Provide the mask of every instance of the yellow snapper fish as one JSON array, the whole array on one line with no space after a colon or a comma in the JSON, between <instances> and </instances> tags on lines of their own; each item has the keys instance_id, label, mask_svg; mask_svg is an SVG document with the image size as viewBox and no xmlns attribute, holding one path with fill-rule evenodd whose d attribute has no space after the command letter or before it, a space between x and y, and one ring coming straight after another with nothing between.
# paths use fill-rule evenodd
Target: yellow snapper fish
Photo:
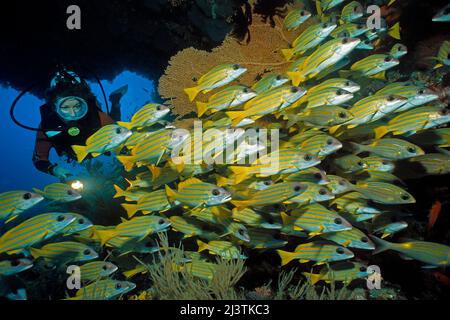
<instances>
[{"instance_id":1,"label":"yellow snapper fish","mask_svg":"<svg viewBox=\"0 0 450 320\"><path fill-rule=\"evenodd\" d=\"M322 170L316 167L311 167L306 169L305 169L295 173L280 175L278 180L286 181L309 182L315 183L319 185L326 185L330 182L326 175L325 171Z\"/></svg>"},{"instance_id":2,"label":"yellow snapper fish","mask_svg":"<svg viewBox=\"0 0 450 320\"><path fill-rule=\"evenodd\" d=\"M300 151L321 158L325 157L333 153L342 148L342 144L339 140L329 135L324 134L320 135L314 136L304 141L300 145Z\"/></svg>"},{"instance_id":3,"label":"yellow snapper fish","mask_svg":"<svg viewBox=\"0 0 450 320\"><path fill-rule=\"evenodd\" d=\"M288 82L289 80L286 76L279 74L274 74L270 73L261 77L261 79L256 82L251 88L252 90L258 94L260 94L264 92L280 86Z\"/></svg>"},{"instance_id":4,"label":"yellow snapper fish","mask_svg":"<svg viewBox=\"0 0 450 320\"><path fill-rule=\"evenodd\" d=\"M288 120L287 127L290 127L301 122L310 126L317 127L322 127L327 128L346 123L346 122L350 121L353 117L350 112L343 108L338 106L323 106L310 109L306 110L296 114L287 113L284 118Z\"/></svg>"},{"instance_id":5,"label":"yellow snapper fish","mask_svg":"<svg viewBox=\"0 0 450 320\"><path fill-rule=\"evenodd\" d=\"M241 85L235 85L226 88L212 95L209 99L207 103L198 101L196 102L197 106L197 113L200 118L208 110L212 113L222 110L238 106L242 104L255 97L258 93L246 87Z\"/></svg>"},{"instance_id":6,"label":"yellow snapper fish","mask_svg":"<svg viewBox=\"0 0 450 320\"><path fill-rule=\"evenodd\" d=\"M353 227L349 230L347 230L336 232L325 233L321 235L321 238L332 241L336 243L344 246L358 249L369 250L374 250L375 246L373 242L363 232L358 229Z\"/></svg>"},{"instance_id":7,"label":"yellow snapper fish","mask_svg":"<svg viewBox=\"0 0 450 320\"><path fill-rule=\"evenodd\" d=\"M151 103L147 104L141 108L135 113L133 115L130 122L123 122L119 121L117 124L129 129L140 128L150 126L154 124L170 112L170 107L160 104Z\"/></svg>"},{"instance_id":8,"label":"yellow snapper fish","mask_svg":"<svg viewBox=\"0 0 450 320\"><path fill-rule=\"evenodd\" d=\"M0 193L0 221L6 221L11 220L15 218L20 214L36 205L45 198L39 194L27 191L17 190Z\"/></svg>"},{"instance_id":9,"label":"yellow snapper fish","mask_svg":"<svg viewBox=\"0 0 450 320\"><path fill-rule=\"evenodd\" d=\"M391 56L397 59L407 54L407 47L404 45L400 43L397 43L393 45L389 53L390 55Z\"/></svg>"},{"instance_id":10,"label":"yellow snapper fish","mask_svg":"<svg viewBox=\"0 0 450 320\"><path fill-rule=\"evenodd\" d=\"M354 93L360 90L360 85L353 81L343 78L330 78L312 87L307 89L307 95L309 95L314 92L318 91L331 87L335 88L339 88L349 92Z\"/></svg>"},{"instance_id":11,"label":"yellow snapper fish","mask_svg":"<svg viewBox=\"0 0 450 320\"><path fill-rule=\"evenodd\" d=\"M348 122L344 124L348 130L357 126L373 122L378 120L384 117L388 114L391 113L407 101L407 98L401 96L393 95L374 95L366 97L358 101L350 108L348 110L354 117ZM330 128L330 133L336 132L340 125Z\"/></svg>"},{"instance_id":12,"label":"yellow snapper fish","mask_svg":"<svg viewBox=\"0 0 450 320\"><path fill-rule=\"evenodd\" d=\"M363 152L368 152L373 155L392 160L399 160L408 158L416 156L424 155L425 153L420 147L409 142L408 141L396 138L384 138L382 139L370 141L364 144L359 144L351 142L353 149L353 153L356 155Z\"/></svg>"},{"instance_id":13,"label":"yellow snapper fish","mask_svg":"<svg viewBox=\"0 0 450 320\"><path fill-rule=\"evenodd\" d=\"M299 260L300 263L306 263L310 261L314 261L316 265L319 265L334 261L340 261L353 258L354 254L348 249L344 247L336 245L326 244L317 241L298 245L293 252L289 252L281 250L276 250L280 256L281 260L281 265L283 266L287 264L293 260Z\"/></svg>"},{"instance_id":14,"label":"yellow snapper fish","mask_svg":"<svg viewBox=\"0 0 450 320\"><path fill-rule=\"evenodd\" d=\"M421 131L439 126L440 125L450 122L450 113L448 110L435 106L426 106L412 109L399 114L391 119L386 126L381 126L375 129L375 139L380 139L388 133L392 133L394 135L400 135L409 136Z\"/></svg>"},{"instance_id":15,"label":"yellow snapper fish","mask_svg":"<svg viewBox=\"0 0 450 320\"><path fill-rule=\"evenodd\" d=\"M395 168L395 164L391 161L382 158L377 156L370 156L362 159L367 165L367 170L369 171L373 171L392 172Z\"/></svg>"},{"instance_id":16,"label":"yellow snapper fish","mask_svg":"<svg viewBox=\"0 0 450 320\"><path fill-rule=\"evenodd\" d=\"M294 226L294 230L299 230L307 232L311 236L332 232L340 232L345 230L349 230L352 228L351 224L337 214L336 212L332 211L317 203L313 203L291 211L289 215L282 213L281 214L283 221L283 225L288 225L292 224Z\"/></svg>"},{"instance_id":17,"label":"yellow snapper fish","mask_svg":"<svg viewBox=\"0 0 450 320\"><path fill-rule=\"evenodd\" d=\"M166 191L168 199L173 202L192 207L211 206L219 205L231 200L231 196L229 192L223 188L217 186L213 184L204 182L196 178L191 178L179 183L177 191L172 190L169 186L166 185Z\"/></svg>"},{"instance_id":18,"label":"yellow snapper fish","mask_svg":"<svg viewBox=\"0 0 450 320\"><path fill-rule=\"evenodd\" d=\"M337 63L352 51L354 50L361 40L357 38L336 38L325 43L320 46L307 58L298 72L292 72L287 74L291 79L293 84L297 85L302 82L315 76L324 69Z\"/></svg>"},{"instance_id":19,"label":"yellow snapper fish","mask_svg":"<svg viewBox=\"0 0 450 320\"><path fill-rule=\"evenodd\" d=\"M354 38L359 36L368 31L368 27L364 24L346 23L340 25L329 35L334 38L341 37L350 37Z\"/></svg>"},{"instance_id":20,"label":"yellow snapper fish","mask_svg":"<svg viewBox=\"0 0 450 320\"><path fill-rule=\"evenodd\" d=\"M247 246L253 249L260 249L264 250L267 249L282 248L289 242L280 238L277 233L273 230L253 228L249 230L249 233L250 241L247 243L243 243L243 245Z\"/></svg>"},{"instance_id":21,"label":"yellow snapper fish","mask_svg":"<svg viewBox=\"0 0 450 320\"><path fill-rule=\"evenodd\" d=\"M127 140L132 134L130 130L122 126L115 124L111 124L102 127L92 135L86 140L86 146L74 145L73 144L72 148L75 153L77 157L78 162L82 162L89 153L94 157L98 156L104 153L112 150L116 148Z\"/></svg>"},{"instance_id":22,"label":"yellow snapper fish","mask_svg":"<svg viewBox=\"0 0 450 320\"><path fill-rule=\"evenodd\" d=\"M289 31L297 29L299 26L311 17L311 13L309 11L302 9L294 9L289 12L286 16L283 21L283 25L285 29Z\"/></svg>"},{"instance_id":23,"label":"yellow snapper fish","mask_svg":"<svg viewBox=\"0 0 450 320\"><path fill-rule=\"evenodd\" d=\"M352 174L357 173L367 168L368 164L361 158L355 155L350 154L333 159L333 165L338 172L346 174Z\"/></svg>"},{"instance_id":24,"label":"yellow snapper fish","mask_svg":"<svg viewBox=\"0 0 450 320\"><path fill-rule=\"evenodd\" d=\"M347 22L352 22L362 17L364 13L363 11L363 7L360 2L355 1L351 1L343 7L340 17L342 21Z\"/></svg>"},{"instance_id":25,"label":"yellow snapper fish","mask_svg":"<svg viewBox=\"0 0 450 320\"><path fill-rule=\"evenodd\" d=\"M41 194L44 198L60 202L71 202L80 199L82 196L75 190L69 185L64 183L53 183L45 187L43 191L36 188L32 188L36 193Z\"/></svg>"},{"instance_id":26,"label":"yellow snapper fish","mask_svg":"<svg viewBox=\"0 0 450 320\"><path fill-rule=\"evenodd\" d=\"M334 194L325 186L321 186L317 184L309 182L303 182L307 187L306 191L301 194L291 198L285 201L285 203L307 204L326 201L330 200L334 198Z\"/></svg>"},{"instance_id":27,"label":"yellow snapper fish","mask_svg":"<svg viewBox=\"0 0 450 320\"><path fill-rule=\"evenodd\" d=\"M377 182L372 181L368 182L364 182L358 183L355 187L355 191L356 191L362 194L364 198L372 200L374 202L384 204L406 204L415 203L414 197L406 191L399 187L392 184L387 183L383 182Z\"/></svg>"},{"instance_id":28,"label":"yellow snapper fish","mask_svg":"<svg viewBox=\"0 0 450 320\"><path fill-rule=\"evenodd\" d=\"M447 267L450 263L450 247L448 246L436 243L423 241L411 241L400 243L392 243L378 238L374 236L370 236L377 246L377 248L373 253L376 254L388 250L392 250L400 253L403 258L410 260L417 260L424 263L424 268Z\"/></svg>"},{"instance_id":29,"label":"yellow snapper fish","mask_svg":"<svg viewBox=\"0 0 450 320\"><path fill-rule=\"evenodd\" d=\"M309 279L311 284L313 285L320 281L323 281L327 283L331 283L335 281L342 282L345 284L349 284L354 280L368 277L372 274L365 265L357 262L339 262L339 263L324 267L319 273L303 273L304 276Z\"/></svg>"},{"instance_id":30,"label":"yellow snapper fish","mask_svg":"<svg viewBox=\"0 0 450 320\"><path fill-rule=\"evenodd\" d=\"M344 193L355 190L354 189L354 185L348 181L348 180L342 177L334 175L327 175L329 182L326 186L334 195L338 195Z\"/></svg>"},{"instance_id":31,"label":"yellow snapper fish","mask_svg":"<svg viewBox=\"0 0 450 320\"><path fill-rule=\"evenodd\" d=\"M109 276L118 270L118 267L112 263L107 261L95 261L89 262L84 264L80 266L80 272L82 276L81 277L83 281L95 281Z\"/></svg>"},{"instance_id":32,"label":"yellow snapper fish","mask_svg":"<svg viewBox=\"0 0 450 320\"><path fill-rule=\"evenodd\" d=\"M69 300L109 300L125 294L133 290L136 286L135 284L130 282L124 281L112 280L109 279L105 280L100 280L88 285L83 287L77 291L76 296L68 299Z\"/></svg>"},{"instance_id":33,"label":"yellow snapper fish","mask_svg":"<svg viewBox=\"0 0 450 320\"><path fill-rule=\"evenodd\" d=\"M149 214L155 212L163 212L170 209L171 205L168 200L165 190L158 190L156 191L147 193L142 197L140 197L136 204L125 203L121 205L126 211L129 218L133 217L139 210L144 214Z\"/></svg>"},{"instance_id":34,"label":"yellow snapper fish","mask_svg":"<svg viewBox=\"0 0 450 320\"><path fill-rule=\"evenodd\" d=\"M225 259L245 259L248 257L241 253L240 254L240 249L232 243L227 241L218 241L216 240L205 243L200 240L197 240L198 248L198 252L201 252L205 250L208 250L210 254L217 255Z\"/></svg>"},{"instance_id":35,"label":"yellow snapper fish","mask_svg":"<svg viewBox=\"0 0 450 320\"><path fill-rule=\"evenodd\" d=\"M184 91L188 96L190 101L193 101L197 95L197 94L201 92L206 93L216 88L221 87L235 80L247 71L246 68L237 64L222 64L214 67L206 73L199 78L197 82L197 86L190 88L185 88Z\"/></svg>"},{"instance_id":36,"label":"yellow snapper fish","mask_svg":"<svg viewBox=\"0 0 450 320\"><path fill-rule=\"evenodd\" d=\"M64 213L43 213L28 219L2 234L0 238L0 253L13 253L16 251L21 251L34 245L40 242L48 239L60 233L60 231L77 219L72 215Z\"/></svg>"},{"instance_id":37,"label":"yellow snapper fish","mask_svg":"<svg viewBox=\"0 0 450 320\"><path fill-rule=\"evenodd\" d=\"M342 212L347 212L351 214L360 215L369 214L371 219L375 214L380 214L382 211L372 205L369 205L368 200L366 200L362 194L358 192L350 192L342 195L330 202L331 206L336 207L342 215Z\"/></svg>"},{"instance_id":38,"label":"yellow snapper fish","mask_svg":"<svg viewBox=\"0 0 450 320\"><path fill-rule=\"evenodd\" d=\"M142 240L148 236L148 235L166 230L170 225L170 221L166 219L159 216L153 215L149 216L144 216L134 217L129 220L122 219L122 223L119 224L112 229L101 229L94 227L94 231L100 240L102 245L104 245L110 240L114 238L121 237L130 237L135 238L138 240Z\"/></svg>"},{"instance_id":39,"label":"yellow snapper fish","mask_svg":"<svg viewBox=\"0 0 450 320\"><path fill-rule=\"evenodd\" d=\"M307 101L306 109L314 108L327 105L340 105L352 99L353 98L353 94L345 89L329 87L316 91L312 93L307 93L306 99Z\"/></svg>"},{"instance_id":40,"label":"yellow snapper fish","mask_svg":"<svg viewBox=\"0 0 450 320\"><path fill-rule=\"evenodd\" d=\"M94 225L93 224L89 219L82 215L77 213L72 212L71 215L75 217L75 220L67 226L60 231L61 234L65 236L70 234L77 233L81 232L90 228Z\"/></svg>"},{"instance_id":41,"label":"yellow snapper fish","mask_svg":"<svg viewBox=\"0 0 450 320\"><path fill-rule=\"evenodd\" d=\"M318 23L310 26L301 33L291 44L292 48L288 49L283 49L281 50L287 61L291 60L292 57L304 53L308 50L315 47L325 40L328 36L338 25L331 23Z\"/></svg>"},{"instance_id":42,"label":"yellow snapper fish","mask_svg":"<svg viewBox=\"0 0 450 320\"><path fill-rule=\"evenodd\" d=\"M286 182L274 184L263 190L259 190L252 194L252 198L247 200L235 200L230 202L238 208L245 208L251 206L262 206L274 204L278 203L283 202L299 195L307 190L307 186L304 184L296 182Z\"/></svg>"},{"instance_id":43,"label":"yellow snapper fish","mask_svg":"<svg viewBox=\"0 0 450 320\"><path fill-rule=\"evenodd\" d=\"M182 145L189 136L189 133L181 129L168 129L158 131L140 142L133 148L130 156L117 156L117 158L124 166L127 171L129 171L136 165L140 166L143 165L158 164L167 151Z\"/></svg>"},{"instance_id":44,"label":"yellow snapper fish","mask_svg":"<svg viewBox=\"0 0 450 320\"><path fill-rule=\"evenodd\" d=\"M266 177L275 174L284 174L293 173L316 165L320 163L320 159L308 153L303 153L293 149L283 148L264 155L259 158L249 166L229 166L229 169L233 172L236 184L253 177L255 175L258 177Z\"/></svg>"},{"instance_id":45,"label":"yellow snapper fish","mask_svg":"<svg viewBox=\"0 0 450 320\"><path fill-rule=\"evenodd\" d=\"M232 125L236 125L245 119L250 118L248 119L255 120L263 116L281 111L302 97L307 92L304 88L293 86L280 86L263 93L252 99L243 106L243 110L239 111L230 111L226 112L227 116L232 120Z\"/></svg>"},{"instance_id":46,"label":"yellow snapper fish","mask_svg":"<svg viewBox=\"0 0 450 320\"><path fill-rule=\"evenodd\" d=\"M348 76L352 76L356 78L361 77L369 77L381 79L385 79L385 71L398 65L399 64L399 60L389 55L383 54L373 54L362 59L356 62L351 66L350 70L341 70L340 75L344 77Z\"/></svg>"},{"instance_id":47,"label":"yellow snapper fish","mask_svg":"<svg viewBox=\"0 0 450 320\"><path fill-rule=\"evenodd\" d=\"M147 190L138 189L132 190L124 190L119 187L120 186L114 185L113 184L115 191L116 189L116 194L112 197L114 198L125 197L126 202L127 201L139 201L140 198L143 197L148 194Z\"/></svg>"},{"instance_id":48,"label":"yellow snapper fish","mask_svg":"<svg viewBox=\"0 0 450 320\"><path fill-rule=\"evenodd\" d=\"M80 262L92 260L98 258L98 253L88 246L84 244L78 242L70 241L61 242L49 243L38 249L36 248L30 248L29 250L34 259L42 258L48 261L55 261L67 263L72 262Z\"/></svg>"},{"instance_id":49,"label":"yellow snapper fish","mask_svg":"<svg viewBox=\"0 0 450 320\"><path fill-rule=\"evenodd\" d=\"M435 22L449 22L450 20L450 5L448 4L440 10L433 16L432 21Z\"/></svg>"},{"instance_id":50,"label":"yellow snapper fish","mask_svg":"<svg viewBox=\"0 0 450 320\"><path fill-rule=\"evenodd\" d=\"M267 229L281 229L282 225L269 213L264 212L260 211L256 211L250 208L245 208L241 209L237 208L233 208L232 213L232 219L243 223L248 226L256 228ZM249 239L252 239L251 235Z\"/></svg>"}]
</instances>

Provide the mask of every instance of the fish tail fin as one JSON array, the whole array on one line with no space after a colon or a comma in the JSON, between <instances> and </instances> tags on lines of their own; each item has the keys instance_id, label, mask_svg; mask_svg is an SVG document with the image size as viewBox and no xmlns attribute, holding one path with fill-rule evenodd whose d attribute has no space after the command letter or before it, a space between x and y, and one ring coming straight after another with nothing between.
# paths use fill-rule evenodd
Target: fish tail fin
<instances>
[{"instance_id":1,"label":"fish tail fin","mask_svg":"<svg viewBox=\"0 0 450 320\"><path fill-rule=\"evenodd\" d=\"M247 200L235 200L230 202L235 206L237 207L235 208L241 209L245 208L249 205L249 201Z\"/></svg>"},{"instance_id":2,"label":"fish tail fin","mask_svg":"<svg viewBox=\"0 0 450 320\"><path fill-rule=\"evenodd\" d=\"M188 96L190 101L192 102L198 94L200 91L201 90L197 87L193 87L189 88L185 88L184 91Z\"/></svg>"},{"instance_id":3,"label":"fish tail fin","mask_svg":"<svg viewBox=\"0 0 450 320\"><path fill-rule=\"evenodd\" d=\"M125 180L129 185L127 189L128 190L133 188L134 187L133 182L133 181L126 178L125 179Z\"/></svg>"},{"instance_id":4,"label":"fish tail fin","mask_svg":"<svg viewBox=\"0 0 450 320\"><path fill-rule=\"evenodd\" d=\"M117 198L125 196L124 192L126 192L118 186L114 184L115 185L113 185L116 192L116 193L113 197L113 198Z\"/></svg>"},{"instance_id":5,"label":"fish tail fin","mask_svg":"<svg viewBox=\"0 0 450 320\"><path fill-rule=\"evenodd\" d=\"M208 248L208 244L200 240L197 240L198 250L198 252L201 252L207 249Z\"/></svg>"},{"instance_id":6,"label":"fish tail fin","mask_svg":"<svg viewBox=\"0 0 450 320\"><path fill-rule=\"evenodd\" d=\"M294 86L298 86L299 84L305 80L305 79L300 71L295 71L297 72L287 72L287 76L291 79L292 83Z\"/></svg>"},{"instance_id":7,"label":"fish tail fin","mask_svg":"<svg viewBox=\"0 0 450 320\"><path fill-rule=\"evenodd\" d=\"M296 256L296 253L294 252L289 252L281 250L277 250L277 252L279 255L281 259L281 265L283 266L287 264L293 260Z\"/></svg>"},{"instance_id":8,"label":"fish tail fin","mask_svg":"<svg viewBox=\"0 0 450 320\"><path fill-rule=\"evenodd\" d=\"M33 248L29 248L29 251L33 258L36 259L37 259L43 255L41 249Z\"/></svg>"},{"instance_id":9,"label":"fish tail fin","mask_svg":"<svg viewBox=\"0 0 450 320\"><path fill-rule=\"evenodd\" d=\"M282 212L280 213L283 225L288 225L290 223L291 219L291 217L287 214L284 212Z\"/></svg>"},{"instance_id":10,"label":"fish tail fin","mask_svg":"<svg viewBox=\"0 0 450 320\"><path fill-rule=\"evenodd\" d=\"M389 242L381 239L372 235L370 235L370 237L374 242L376 244L376 248L373 252L373 254L377 254L384 251L389 250L391 246Z\"/></svg>"},{"instance_id":11,"label":"fish tail fin","mask_svg":"<svg viewBox=\"0 0 450 320\"><path fill-rule=\"evenodd\" d=\"M246 180L249 175L250 168L242 166L229 166L230 170L234 173L234 179L236 184L238 184L243 181Z\"/></svg>"},{"instance_id":12,"label":"fish tail fin","mask_svg":"<svg viewBox=\"0 0 450 320\"><path fill-rule=\"evenodd\" d=\"M229 179L223 176L217 175L216 176L216 185L220 187L224 187L223 186L227 185L228 180Z\"/></svg>"},{"instance_id":13,"label":"fish tail fin","mask_svg":"<svg viewBox=\"0 0 450 320\"><path fill-rule=\"evenodd\" d=\"M319 0L317 0L315 1L316 5L317 15L321 16L323 13L322 7L321 5L321 1Z\"/></svg>"},{"instance_id":14,"label":"fish tail fin","mask_svg":"<svg viewBox=\"0 0 450 320\"><path fill-rule=\"evenodd\" d=\"M437 64L433 67L433 69L437 69L444 66L442 65L444 64L439 63Z\"/></svg>"},{"instance_id":15,"label":"fish tail fin","mask_svg":"<svg viewBox=\"0 0 450 320\"><path fill-rule=\"evenodd\" d=\"M390 0L388 4L387 5L388 7L392 5L396 0Z\"/></svg>"},{"instance_id":16,"label":"fish tail fin","mask_svg":"<svg viewBox=\"0 0 450 320\"><path fill-rule=\"evenodd\" d=\"M235 126L239 124L242 120L244 118L243 113L243 111L229 111L225 113L232 121L232 125Z\"/></svg>"},{"instance_id":17,"label":"fish tail fin","mask_svg":"<svg viewBox=\"0 0 450 320\"><path fill-rule=\"evenodd\" d=\"M350 142L350 146L352 153L354 153L356 155L365 151L365 150L363 146L359 144L354 142Z\"/></svg>"},{"instance_id":18,"label":"fish tail fin","mask_svg":"<svg viewBox=\"0 0 450 320\"><path fill-rule=\"evenodd\" d=\"M111 239L116 235L115 230L100 230L96 229L95 232L100 240L101 244L101 246L103 246Z\"/></svg>"},{"instance_id":19,"label":"fish tail fin","mask_svg":"<svg viewBox=\"0 0 450 320\"><path fill-rule=\"evenodd\" d=\"M130 130L133 128L133 124L130 122L126 122L118 121L117 123L118 125L126 128Z\"/></svg>"},{"instance_id":20,"label":"fish tail fin","mask_svg":"<svg viewBox=\"0 0 450 320\"><path fill-rule=\"evenodd\" d=\"M207 110L208 104L204 102L198 101L196 102L197 108L197 113L200 118Z\"/></svg>"},{"instance_id":21,"label":"fish tail fin","mask_svg":"<svg viewBox=\"0 0 450 320\"><path fill-rule=\"evenodd\" d=\"M133 167L135 162L135 157L131 156L117 156L117 158L123 165L126 171L130 171Z\"/></svg>"},{"instance_id":22,"label":"fish tail fin","mask_svg":"<svg viewBox=\"0 0 450 320\"><path fill-rule=\"evenodd\" d=\"M400 24L401 23L397 22L389 29L388 34L395 39L400 40L401 38L400 33L401 27L400 29Z\"/></svg>"},{"instance_id":23,"label":"fish tail fin","mask_svg":"<svg viewBox=\"0 0 450 320\"><path fill-rule=\"evenodd\" d=\"M33 191L38 194L43 196L45 193L45 192L37 188L32 188Z\"/></svg>"},{"instance_id":24,"label":"fish tail fin","mask_svg":"<svg viewBox=\"0 0 450 320\"><path fill-rule=\"evenodd\" d=\"M342 125L337 125L333 126L328 129L330 134L332 134L332 135L336 133L339 129L341 126Z\"/></svg>"},{"instance_id":25,"label":"fish tail fin","mask_svg":"<svg viewBox=\"0 0 450 320\"><path fill-rule=\"evenodd\" d=\"M317 283L321 278L320 274L307 273L305 272L304 271L303 275L310 280L311 284L313 285Z\"/></svg>"},{"instance_id":26,"label":"fish tail fin","mask_svg":"<svg viewBox=\"0 0 450 320\"><path fill-rule=\"evenodd\" d=\"M161 175L162 169L154 165L149 165L148 168L152 174L152 180L154 180Z\"/></svg>"},{"instance_id":27,"label":"fish tail fin","mask_svg":"<svg viewBox=\"0 0 450 320\"><path fill-rule=\"evenodd\" d=\"M136 268L123 272L123 274L127 279L131 278L140 273L142 273L146 271L146 267L144 266L137 266Z\"/></svg>"},{"instance_id":28,"label":"fish tail fin","mask_svg":"<svg viewBox=\"0 0 450 320\"><path fill-rule=\"evenodd\" d=\"M167 185L165 185L165 189L167 197L169 200L174 201L177 194L176 193L176 192Z\"/></svg>"},{"instance_id":29,"label":"fish tail fin","mask_svg":"<svg viewBox=\"0 0 450 320\"><path fill-rule=\"evenodd\" d=\"M80 163L81 162L85 159L89 152L88 151L86 146L76 145L72 145L72 148L75 153L77 157L77 161Z\"/></svg>"},{"instance_id":30,"label":"fish tail fin","mask_svg":"<svg viewBox=\"0 0 450 320\"><path fill-rule=\"evenodd\" d=\"M375 135L375 139L379 139L386 135L388 131L388 126L381 126L379 127L375 129L374 128Z\"/></svg>"},{"instance_id":31,"label":"fish tail fin","mask_svg":"<svg viewBox=\"0 0 450 320\"><path fill-rule=\"evenodd\" d=\"M138 206L135 204L131 204L125 203L120 205L126 210L128 217L129 218L130 218L134 216L138 210Z\"/></svg>"},{"instance_id":32,"label":"fish tail fin","mask_svg":"<svg viewBox=\"0 0 450 320\"><path fill-rule=\"evenodd\" d=\"M281 51L286 60L287 61L291 60L292 56L293 58L294 53L294 49L293 48L289 48L287 49L281 49Z\"/></svg>"}]
</instances>

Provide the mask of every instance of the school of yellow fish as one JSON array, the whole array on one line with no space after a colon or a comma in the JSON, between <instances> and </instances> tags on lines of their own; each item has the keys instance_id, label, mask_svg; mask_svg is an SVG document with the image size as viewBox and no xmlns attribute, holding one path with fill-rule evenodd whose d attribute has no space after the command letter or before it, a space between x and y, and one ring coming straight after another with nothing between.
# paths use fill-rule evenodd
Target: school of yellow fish
<instances>
[{"instance_id":1,"label":"school of yellow fish","mask_svg":"<svg viewBox=\"0 0 450 320\"><path fill-rule=\"evenodd\" d=\"M178 235L199 249L185 252L186 260L174 270L185 270L202 279L211 280L215 275L214 255L226 259L246 259L250 251L276 251L281 260L273 262L274 268L292 263L310 263L316 272L303 274L313 283L335 281L349 282L370 275L367 267L357 259L358 255L393 249L405 258L420 261L427 269L450 265L450 246L422 241L397 242L383 240L408 227L402 205L409 205L413 216L415 199L401 179L394 175L398 161L421 167L424 175L448 174L450 170L450 157L444 148L450 146L450 131L444 125L450 121L450 113L439 102L438 94L424 86L408 82L387 82L385 73L398 65L408 49L393 39L399 39L399 25L370 30L364 22L362 5L356 1L319 0L317 17L302 9L291 10L284 19L284 28L293 33L309 18L318 21L301 32L289 48L279 48L290 65L285 74L265 73L251 86L240 85L239 77L247 71L245 65L220 63L198 79L195 87L184 89L190 100L195 102L202 125L200 135L193 130L179 129L163 120L172 112L170 106L154 103L144 105L129 121L105 126L88 139L85 146L72 146L80 161L112 151L123 165L126 181L122 186L114 185L116 197L123 200L123 222L115 226L94 225L80 212L46 212L16 223L21 214L45 199L54 202L72 202L83 198L83 190L68 183L55 183L42 190L5 192L0 195L0 220L5 224L0 239L0 271L0 278L16 275L29 269L40 259L52 264L80 266L83 286L70 299L110 299L121 297L137 287L130 279L148 270L138 263L135 269L123 270L105 258L105 251L112 252L112 257L139 254L145 257L159 252L157 233L169 231L169 237ZM261 129L278 130L280 140L254 140L247 132L261 133ZM449 43L445 41L436 59L440 61L436 68L448 68ZM383 84L376 92L369 94L365 86L373 81ZM371 53L387 39L392 47L381 52ZM211 92L208 101L202 101L201 94Z\"/></svg>"}]
</instances>

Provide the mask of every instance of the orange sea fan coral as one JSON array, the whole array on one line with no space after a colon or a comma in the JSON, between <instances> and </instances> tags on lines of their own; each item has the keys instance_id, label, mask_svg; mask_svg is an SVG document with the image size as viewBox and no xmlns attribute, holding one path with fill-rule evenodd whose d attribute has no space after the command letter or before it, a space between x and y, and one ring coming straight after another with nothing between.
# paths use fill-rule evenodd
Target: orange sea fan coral
<instances>
[{"instance_id":1,"label":"orange sea fan coral","mask_svg":"<svg viewBox=\"0 0 450 320\"><path fill-rule=\"evenodd\" d=\"M172 57L164 74L159 81L158 91L162 98L167 99L174 107L174 111L181 116L196 110L195 104L190 102L183 90L184 88L196 86L196 80L202 75L218 64L229 63L237 63L243 65L249 69L242 77L237 80L239 83L250 86L264 73L271 72L284 73L291 62L286 62L280 50L288 47L290 43L308 26L317 20L311 19L300 28L292 32L288 32L282 29L282 18L278 16L274 17L275 27L271 26L269 22L265 23L262 16L253 13L252 23L249 27L249 41L239 41L230 35L226 37L221 46L214 48L211 52L189 48L182 50ZM200 101L207 101L209 94L201 94L196 98ZM214 89L213 93L218 91Z\"/></svg>"}]
</instances>

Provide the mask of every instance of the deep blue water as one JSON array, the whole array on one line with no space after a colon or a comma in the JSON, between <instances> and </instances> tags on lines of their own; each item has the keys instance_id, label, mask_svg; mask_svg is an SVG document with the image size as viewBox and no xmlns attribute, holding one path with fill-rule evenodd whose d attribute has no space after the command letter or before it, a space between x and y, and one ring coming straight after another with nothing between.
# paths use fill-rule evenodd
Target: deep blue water
<instances>
[{"instance_id":1,"label":"deep blue water","mask_svg":"<svg viewBox=\"0 0 450 320\"><path fill-rule=\"evenodd\" d=\"M0 135L1 139L0 176L0 192L11 190L29 190L33 187L41 188L50 183L57 182L56 178L40 172L34 167L31 160L34 147L36 133L22 128L14 124L9 115L9 109L12 102L19 93L15 89L0 87ZM128 92L121 101L122 109L122 120L129 120L134 112L147 102L151 101L156 95L155 82L129 71L125 71L111 81L101 81L108 97L110 92L125 84L128 84ZM21 99L16 108L15 115L21 123L34 127L38 126L40 119L39 108L44 102L33 95L27 94ZM99 85L95 82L90 84L104 111L104 101ZM51 156L51 161L60 163L64 165L53 150Z\"/></svg>"}]
</instances>

